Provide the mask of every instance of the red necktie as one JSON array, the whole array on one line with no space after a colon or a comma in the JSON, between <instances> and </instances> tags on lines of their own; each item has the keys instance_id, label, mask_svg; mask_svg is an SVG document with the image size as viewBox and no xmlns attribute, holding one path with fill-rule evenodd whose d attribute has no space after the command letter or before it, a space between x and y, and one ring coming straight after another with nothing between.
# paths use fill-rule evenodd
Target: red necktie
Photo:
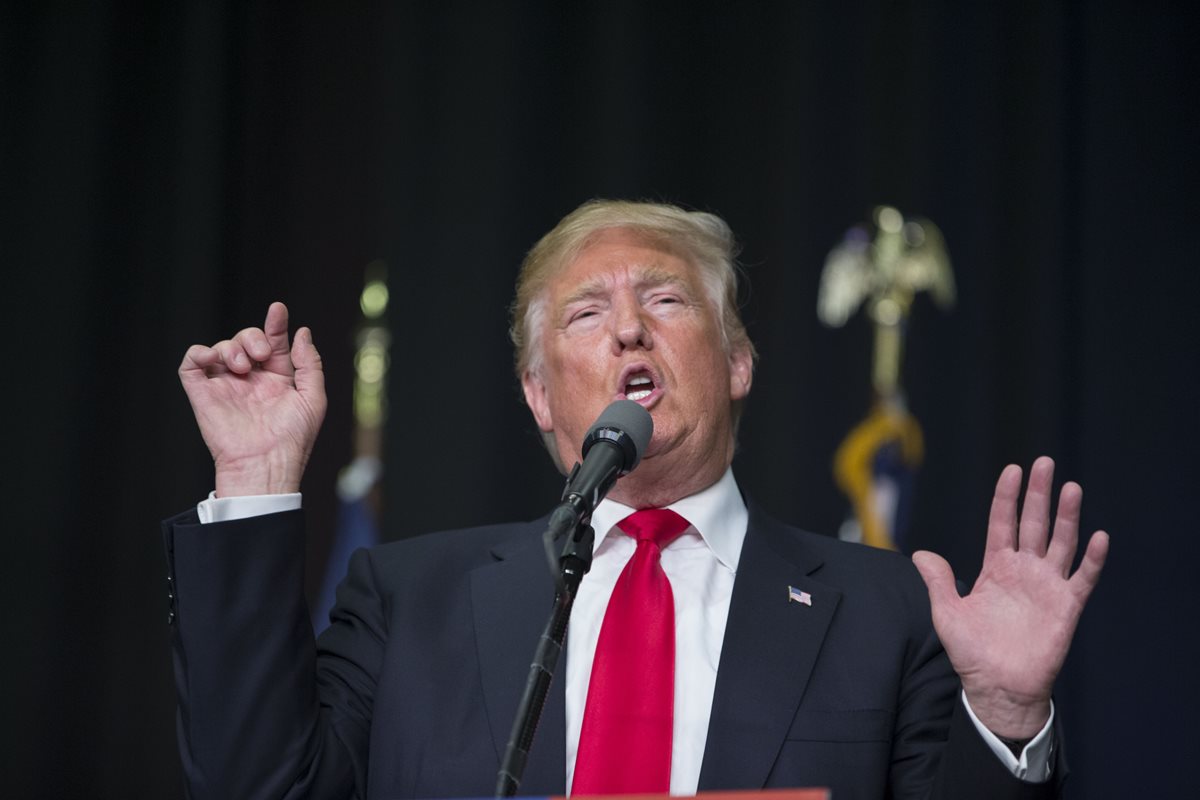
<instances>
[{"instance_id":1,"label":"red necktie","mask_svg":"<svg viewBox=\"0 0 1200 800\"><path fill-rule=\"evenodd\" d=\"M673 596L670 583L660 564L661 549L687 529L690 523L669 509L643 509L618 522L618 527L637 541L636 551L616 582L597 640L571 794L666 793L670 787L674 688L675 632Z\"/></svg>"}]
</instances>

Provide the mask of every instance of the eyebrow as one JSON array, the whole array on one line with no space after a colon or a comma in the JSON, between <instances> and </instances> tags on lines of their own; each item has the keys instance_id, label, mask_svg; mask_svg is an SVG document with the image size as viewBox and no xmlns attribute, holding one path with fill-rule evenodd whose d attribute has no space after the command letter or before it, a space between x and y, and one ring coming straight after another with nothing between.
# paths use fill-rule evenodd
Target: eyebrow
<instances>
[{"instance_id":1,"label":"eyebrow","mask_svg":"<svg viewBox=\"0 0 1200 800\"><path fill-rule=\"evenodd\" d=\"M669 285L686 287L686 283L678 274L657 266L649 266L641 269L634 284L639 289ZM562 309L579 302L603 296L607 290L606 283L603 279L597 278L585 282L578 287L558 305Z\"/></svg>"}]
</instances>

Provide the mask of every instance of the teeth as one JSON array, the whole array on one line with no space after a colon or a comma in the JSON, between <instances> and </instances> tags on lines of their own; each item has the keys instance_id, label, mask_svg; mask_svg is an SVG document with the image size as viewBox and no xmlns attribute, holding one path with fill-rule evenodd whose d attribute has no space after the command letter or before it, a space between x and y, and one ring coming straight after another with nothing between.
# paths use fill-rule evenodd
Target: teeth
<instances>
[{"instance_id":1,"label":"teeth","mask_svg":"<svg viewBox=\"0 0 1200 800\"><path fill-rule=\"evenodd\" d=\"M637 401L650 396L652 390L642 390L640 391L630 392L626 394L627 399Z\"/></svg>"},{"instance_id":2,"label":"teeth","mask_svg":"<svg viewBox=\"0 0 1200 800\"><path fill-rule=\"evenodd\" d=\"M629 385L637 385L648 384L652 382L649 377L642 376L640 377L636 377L629 381Z\"/></svg>"}]
</instances>

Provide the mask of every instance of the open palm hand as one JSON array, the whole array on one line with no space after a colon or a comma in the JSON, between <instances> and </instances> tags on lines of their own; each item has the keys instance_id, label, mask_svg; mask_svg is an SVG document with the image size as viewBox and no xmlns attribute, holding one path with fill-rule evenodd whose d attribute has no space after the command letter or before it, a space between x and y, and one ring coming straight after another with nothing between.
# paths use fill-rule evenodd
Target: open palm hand
<instances>
[{"instance_id":1,"label":"open palm hand","mask_svg":"<svg viewBox=\"0 0 1200 800\"><path fill-rule=\"evenodd\" d=\"M1052 686L1065 658L1082 610L1099 578L1109 547L1109 536L1101 530L1092 535L1079 568L1070 574L1077 547L1082 491L1078 484L1068 482L1061 491L1052 537L1049 524L1054 463L1046 456L1034 462L1018 523L1017 510L1022 474L1020 468L1011 464L1000 475L993 500L982 569L969 595L959 597L950 567L940 556L924 551L912 556L929 590L934 625L978 719L1000 737L1022 739L1031 737L1047 722Z\"/></svg>"}]
</instances>

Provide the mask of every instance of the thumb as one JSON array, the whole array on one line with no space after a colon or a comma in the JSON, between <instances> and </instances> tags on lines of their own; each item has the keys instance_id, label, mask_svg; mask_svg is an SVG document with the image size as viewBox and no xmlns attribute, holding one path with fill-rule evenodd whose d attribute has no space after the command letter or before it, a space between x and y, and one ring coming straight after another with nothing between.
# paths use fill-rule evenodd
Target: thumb
<instances>
[{"instance_id":1,"label":"thumb","mask_svg":"<svg viewBox=\"0 0 1200 800\"><path fill-rule=\"evenodd\" d=\"M321 356L313 343L311 329L304 327L297 331L291 349L291 359L295 369L293 378L298 391L311 402L319 402L319 407L324 408L325 396L325 383Z\"/></svg>"},{"instance_id":2,"label":"thumb","mask_svg":"<svg viewBox=\"0 0 1200 800\"><path fill-rule=\"evenodd\" d=\"M925 583L929 593L931 606L948 606L960 599L957 590L952 570L947 561L942 557L930 551L918 551L913 554L912 559L914 564Z\"/></svg>"}]
</instances>

